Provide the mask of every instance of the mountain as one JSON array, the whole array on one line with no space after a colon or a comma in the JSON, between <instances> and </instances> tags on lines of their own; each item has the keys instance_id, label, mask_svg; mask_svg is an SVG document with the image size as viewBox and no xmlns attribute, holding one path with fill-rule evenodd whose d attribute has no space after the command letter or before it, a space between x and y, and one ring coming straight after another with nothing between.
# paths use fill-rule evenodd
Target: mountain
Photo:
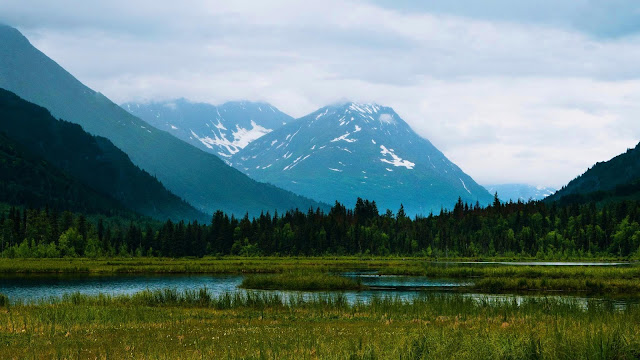
<instances>
[{"instance_id":1,"label":"mountain","mask_svg":"<svg viewBox=\"0 0 640 360\"><path fill-rule=\"evenodd\" d=\"M640 143L635 148L629 149L624 153L613 158L605 162L598 162L584 173L573 180L553 195L547 198L548 201L556 201L560 200L568 202L581 202L590 199L597 201L601 201L605 198L616 198L623 199L633 193L634 194L640 190Z\"/></svg>"},{"instance_id":2,"label":"mountain","mask_svg":"<svg viewBox=\"0 0 640 360\"><path fill-rule=\"evenodd\" d=\"M516 202L520 200L525 202L529 200L541 200L555 193L556 189L542 186L533 186L525 184L500 184L498 185L491 185L485 186L489 193L494 194L497 192L500 199L505 202L511 201Z\"/></svg>"},{"instance_id":3,"label":"mountain","mask_svg":"<svg viewBox=\"0 0 640 360\"><path fill-rule=\"evenodd\" d=\"M161 130L166 131L180 139L189 143L203 150L227 159L256 139L293 120L293 118L281 112L269 104L244 101L228 102L218 106L204 103L196 103L181 99L171 101L144 103L126 103L121 106L132 114Z\"/></svg>"},{"instance_id":4,"label":"mountain","mask_svg":"<svg viewBox=\"0 0 640 360\"><path fill-rule=\"evenodd\" d=\"M419 136L390 108L377 105L347 104L324 107L302 118L281 127L255 141L232 157L232 164L252 177L318 200L331 203L337 200L343 203L352 204L360 197L376 201L379 208L397 210L402 203L407 214L426 214L453 207L459 196L466 202L489 204L493 198L487 191L450 161L427 140Z\"/></svg>"},{"instance_id":5,"label":"mountain","mask_svg":"<svg viewBox=\"0 0 640 360\"><path fill-rule=\"evenodd\" d=\"M287 210L293 208L306 209L322 205L273 186L256 182L225 163L219 158L196 148L163 131L157 129L129 113L102 95L85 86L57 64L35 48L15 29L5 26L0 27L0 87L11 91L23 98L46 108L55 116L80 125L91 134L106 137L127 154L133 163L159 179L170 191L186 200L200 210L210 213L219 209L242 216L246 212L257 215L264 210Z\"/></svg>"},{"instance_id":6,"label":"mountain","mask_svg":"<svg viewBox=\"0 0 640 360\"><path fill-rule=\"evenodd\" d=\"M53 118L46 109L23 100L13 93L0 89L0 130L11 143L19 144L19 153L23 159L37 165L37 158L42 159L41 164L46 178L52 178L51 187L68 189L68 193L74 193L72 187L79 183L83 185L76 191L92 196L97 192L103 198L113 198L124 207L145 215L164 220L169 219L208 220L208 217L171 193L156 179L132 164L127 155L117 148L107 139L93 136L87 133L78 125ZM23 179L25 187L29 182L37 182L45 179ZM59 198L66 194L52 192L53 198ZM51 166L56 168L60 171L51 171ZM38 193L38 187L34 185L34 191ZM36 176L26 173L21 176ZM85 188L91 188L93 192L89 192ZM79 194L78 201L83 202Z\"/></svg>"},{"instance_id":7,"label":"mountain","mask_svg":"<svg viewBox=\"0 0 640 360\"><path fill-rule=\"evenodd\" d=\"M34 208L43 208L48 207L60 210L67 210L91 214L99 213L111 215L128 211L119 202L90 188L49 163L42 158L32 154L29 150L0 132L0 203L6 203L16 206L26 206Z\"/></svg>"}]
</instances>

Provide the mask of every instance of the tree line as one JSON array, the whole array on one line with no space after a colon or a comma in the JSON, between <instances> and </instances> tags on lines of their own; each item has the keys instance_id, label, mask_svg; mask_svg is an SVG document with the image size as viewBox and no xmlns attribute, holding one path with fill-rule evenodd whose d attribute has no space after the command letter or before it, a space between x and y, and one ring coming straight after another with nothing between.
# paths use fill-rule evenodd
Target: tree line
<instances>
[{"instance_id":1,"label":"tree line","mask_svg":"<svg viewBox=\"0 0 640 360\"><path fill-rule=\"evenodd\" d=\"M502 203L496 198L492 205L485 207L458 202L451 211L446 210L427 216L408 217L402 207L395 213L389 210L380 214L375 202L359 199L352 210L337 202L327 213L318 209L305 212L294 210L281 214L264 213L255 218L230 216L220 211L215 213L208 224L193 222L160 222L137 220L128 221L103 217L88 220L85 215L46 209L11 209L0 215L0 252L3 257L64 257L157 256L172 257L216 255L295 255L299 256L364 254L377 255L415 255L433 257L515 256L559 259L603 256L640 257L640 201L625 201L597 207L594 203L561 206L555 203L533 202Z\"/></svg>"}]
</instances>

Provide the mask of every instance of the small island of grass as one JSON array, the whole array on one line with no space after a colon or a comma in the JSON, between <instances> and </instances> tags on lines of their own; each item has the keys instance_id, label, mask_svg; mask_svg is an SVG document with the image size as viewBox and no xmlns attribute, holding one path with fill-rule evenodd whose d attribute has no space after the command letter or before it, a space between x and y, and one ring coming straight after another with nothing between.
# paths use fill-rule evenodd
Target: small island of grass
<instances>
[{"instance_id":1,"label":"small island of grass","mask_svg":"<svg viewBox=\"0 0 640 360\"><path fill-rule=\"evenodd\" d=\"M240 286L241 288L248 289L273 290L295 290L318 291L355 290L366 290L368 287L357 280L345 277L323 273L279 273L281 274L255 275L245 277Z\"/></svg>"}]
</instances>

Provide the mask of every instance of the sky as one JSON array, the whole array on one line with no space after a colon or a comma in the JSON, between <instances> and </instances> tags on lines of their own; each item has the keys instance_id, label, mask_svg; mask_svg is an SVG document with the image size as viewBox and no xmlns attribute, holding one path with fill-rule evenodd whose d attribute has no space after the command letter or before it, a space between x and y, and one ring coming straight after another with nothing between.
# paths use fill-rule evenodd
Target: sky
<instances>
[{"instance_id":1,"label":"sky","mask_svg":"<svg viewBox=\"0 0 640 360\"><path fill-rule=\"evenodd\" d=\"M268 102L297 118L328 104L343 101L372 102L391 107L420 135L427 138L480 184L520 183L560 187L598 161L605 161L640 142L640 2L636 0L464 0L424 1L392 0L296 1L290 0L178 1L3 0L0 4L0 22L16 27L37 47L86 84L117 102L166 100L183 97L195 101L217 104L240 99Z\"/></svg>"}]
</instances>

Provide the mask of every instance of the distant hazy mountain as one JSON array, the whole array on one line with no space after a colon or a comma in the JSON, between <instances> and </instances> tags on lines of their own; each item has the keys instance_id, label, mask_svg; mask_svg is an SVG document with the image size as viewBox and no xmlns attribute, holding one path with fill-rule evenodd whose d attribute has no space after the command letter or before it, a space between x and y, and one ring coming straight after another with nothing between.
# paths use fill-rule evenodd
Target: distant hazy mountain
<instances>
[{"instance_id":1,"label":"distant hazy mountain","mask_svg":"<svg viewBox=\"0 0 640 360\"><path fill-rule=\"evenodd\" d=\"M203 150L228 159L251 142L294 119L268 104L244 101L234 102L228 102L219 106L203 103L188 102L185 98L171 101L146 103L126 103L121 106L131 113L159 129L164 130L177 137Z\"/></svg>"},{"instance_id":2,"label":"distant hazy mountain","mask_svg":"<svg viewBox=\"0 0 640 360\"><path fill-rule=\"evenodd\" d=\"M157 180L131 163L127 155L118 149L107 139L93 136L87 133L78 125L54 119L46 109L23 100L13 93L0 89L0 132L13 144L12 148L19 150L13 154L33 165L23 167L25 171L32 171L39 166L44 170L39 175L27 172L20 175L24 180L13 179L14 182L31 189L25 189L24 205L63 205L68 200L63 197L68 196L76 199L68 205L72 208L103 205L109 206L116 202L104 198L114 199L122 205L114 208L127 208L135 212L162 220L171 219L207 220L209 218L171 193ZM42 194L42 198L32 199L35 204L28 199L34 194ZM14 199L14 204L22 199ZM50 167L54 167L59 171L54 171ZM31 178L35 176L42 177L37 179Z\"/></svg>"},{"instance_id":3,"label":"distant hazy mountain","mask_svg":"<svg viewBox=\"0 0 640 360\"><path fill-rule=\"evenodd\" d=\"M488 185L484 187L492 194L498 193L498 196L502 201L507 202L511 201L516 202L520 200L525 202L529 200L541 200L555 193L556 189L540 186L533 186L525 184L500 184L498 185Z\"/></svg>"},{"instance_id":4,"label":"distant hazy mountain","mask_svg":"<svg viewBox=\"0 0 640 360\"><path fill-rule=\"evenodd\" d=\"M35 48L15 28L0 26L0 88L8 89L23 98L46 108L56 117L82 125L84 129L93 134L106 137L129 156L132 162L156 177L171 191L186 200L197 208L209 213L220 209L240 215L245 213L258 214L263 210L299 208L306 209L320 205L315 202L269 185L258 183L224 163L220 158L200 150L163 131L155 128L124 110L102 95L85 86L57 64Z\"/></svg>"},{"instance_id":5,"label":"distant hazy mountain","mask_svg":"<svg viewBox=\"0 0 640 360\"><path fill-rule=\"evenodd\" d=\"M255 141L232 157L232 164L252 177L324 202L338 201L353 205L358 197L375 200L381 210L387 209L397 210L402 203L408 214L427 214L432 211L439 212L441 208L452 208L459 196L466 202L488 204L493 197L482 187L450 161L428 141L416 134L391 108L374 105L349 103L324 107L302 118L281 127Z\"/></svg>"},{"instance_id":6,"label":"distant hazy mountain","mask_svg":"<svg viewBox=\"0 0 640 360\"><path fill-rule=\"evenodd\" d=\"M621 199L631 195L636 196L640 186L640 143L636 147L605 162L599 162L565 186L556 193L548 198L548 202L573 198L569 201L578 201L589 199L600 201L607 197L615 197Z\"/></svg>"}]
</instances>

